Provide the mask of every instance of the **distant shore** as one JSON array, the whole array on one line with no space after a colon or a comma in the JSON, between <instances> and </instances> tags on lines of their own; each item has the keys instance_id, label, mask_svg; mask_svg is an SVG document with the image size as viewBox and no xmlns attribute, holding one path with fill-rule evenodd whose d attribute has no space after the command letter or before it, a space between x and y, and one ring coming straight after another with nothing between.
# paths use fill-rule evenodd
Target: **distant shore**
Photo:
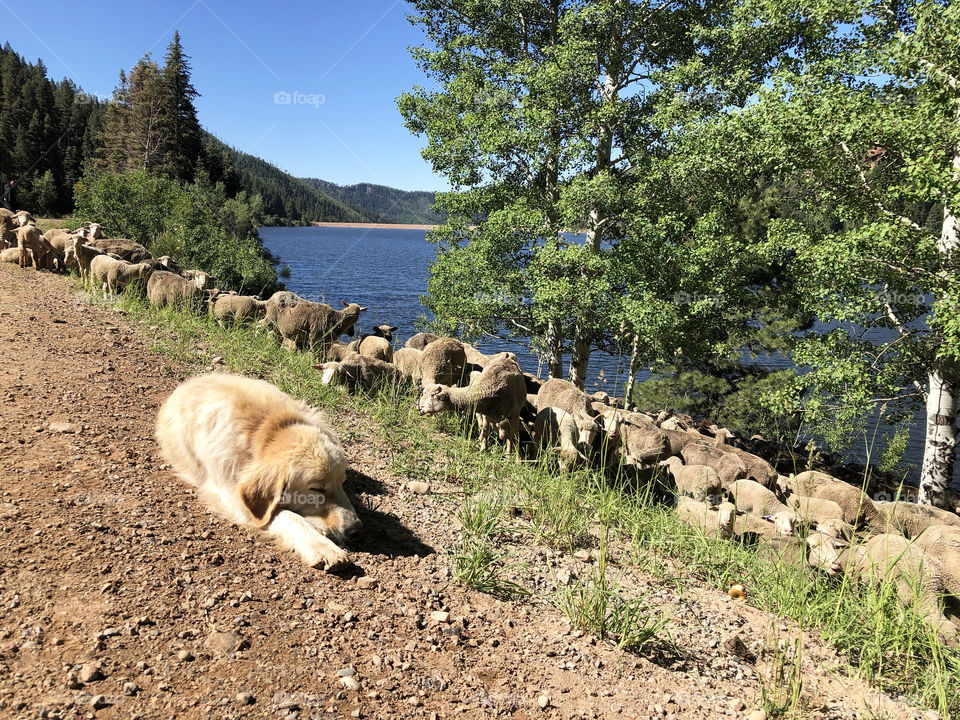
<instances>
[{"instance_id":1,"label":"distant shore","mask_svg":"<svg viewBox=\"0 0 960 720\"><path fill-rule=\"evenodd\" d=\"M360 223L338 222L313 222L311 226L322 227L338 227L351 228L374 229L402 229L431 230L438 226L434 224L408 224L386 223Z\"/></svg>"}]
</instances>

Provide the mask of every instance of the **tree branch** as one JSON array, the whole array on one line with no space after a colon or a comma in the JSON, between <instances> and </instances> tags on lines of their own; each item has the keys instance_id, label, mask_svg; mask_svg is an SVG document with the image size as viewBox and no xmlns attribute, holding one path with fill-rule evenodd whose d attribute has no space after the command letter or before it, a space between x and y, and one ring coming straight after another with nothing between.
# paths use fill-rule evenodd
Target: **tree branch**
<instances>
[{"instance_id":1,"label":"tree branch","mask_svg":"<svg viewBox=\"0 0 960 720\"><path fill-rule=\"evenodd\" d=\"M919 232L925 232L924 228L915 222L906 217L887 209L881 200L874 198L874 203L881 213L910 227ZM873 195L873 190L870 185L865 172L856 160L845 142L841 140L840 145L846 155L850 160L859 175L862 184L868 195Z\"/></svg>"}]
</instances>

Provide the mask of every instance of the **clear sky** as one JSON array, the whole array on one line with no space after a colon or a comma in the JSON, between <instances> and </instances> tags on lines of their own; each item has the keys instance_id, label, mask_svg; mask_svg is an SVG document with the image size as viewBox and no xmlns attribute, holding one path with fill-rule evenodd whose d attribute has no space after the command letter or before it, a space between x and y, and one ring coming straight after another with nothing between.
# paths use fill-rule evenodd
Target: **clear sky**
<instances>
[{"instance_id":1,"label":"clear sky","mask_svg":"<svg viewBox=\"0 0 960 720\"><path fill-rule=\"evenodd\" d=\"M444 179L434 175L419 153L423 143L404 128L394 100L402 92L426 80L406 49L422 42L423 35L405 19L411 8L404 0L180 0L24 1L0 0L0 36L31 63L42 58L51 79L71 78L89 93L110 97L121 68L128 69L148 51L161 63L175 28L179 29L185 50L191 58L199 119L204 127L230 145L263 158L298 177L318 177L341 184L373 182L415 191L447 188Z\"/></svg>"}]
</instances>

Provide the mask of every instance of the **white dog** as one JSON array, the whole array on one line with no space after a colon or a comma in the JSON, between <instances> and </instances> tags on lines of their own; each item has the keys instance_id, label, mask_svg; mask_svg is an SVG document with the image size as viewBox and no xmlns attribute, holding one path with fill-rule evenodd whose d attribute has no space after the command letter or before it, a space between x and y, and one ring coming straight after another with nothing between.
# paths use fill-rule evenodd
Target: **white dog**
<instances>
[{"instance_id":1,"label":"white dog","mask_svg":"<svg viewBox=\"0 0 960 720\"><path fill-rule=\"evenodd\" d=\"M348 562L348 554L330 538L345 543L363 527L343 489L347 461L338 440L323 414L264 381L226 374L207 374L187 380L172 393L159 412L156 434L163 456L183 479L197 488L202 499L221 514L243 527L264 532L284 548L296 551L307 564L332 570Z\"/></svg>"}]
</instances>

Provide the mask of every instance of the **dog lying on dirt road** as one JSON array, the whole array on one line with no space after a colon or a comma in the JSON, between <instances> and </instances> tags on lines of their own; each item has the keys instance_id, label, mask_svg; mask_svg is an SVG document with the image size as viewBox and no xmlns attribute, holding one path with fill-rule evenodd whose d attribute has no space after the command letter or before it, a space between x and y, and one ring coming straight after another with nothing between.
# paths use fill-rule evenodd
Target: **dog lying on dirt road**
<instances>
[{"instance_id":1,"label":"dog lying on dirt road","mask_svg":"<svg viewBox=\"0 0 960 720\"><path fill-rule=\"evenodd\" d=\"M363 527L343 488L347 462L337 437L322 413L293 398L265 381L218 373L197 376L181 384L166 401L158 414L156 436L165 459L185 481L197 488L201 498L223 516L248 529L264 532L282 547L296 552L307 564L333 570L348 562L348 554L336 543L345 544Z\"/></svg>"}]
</instances>

